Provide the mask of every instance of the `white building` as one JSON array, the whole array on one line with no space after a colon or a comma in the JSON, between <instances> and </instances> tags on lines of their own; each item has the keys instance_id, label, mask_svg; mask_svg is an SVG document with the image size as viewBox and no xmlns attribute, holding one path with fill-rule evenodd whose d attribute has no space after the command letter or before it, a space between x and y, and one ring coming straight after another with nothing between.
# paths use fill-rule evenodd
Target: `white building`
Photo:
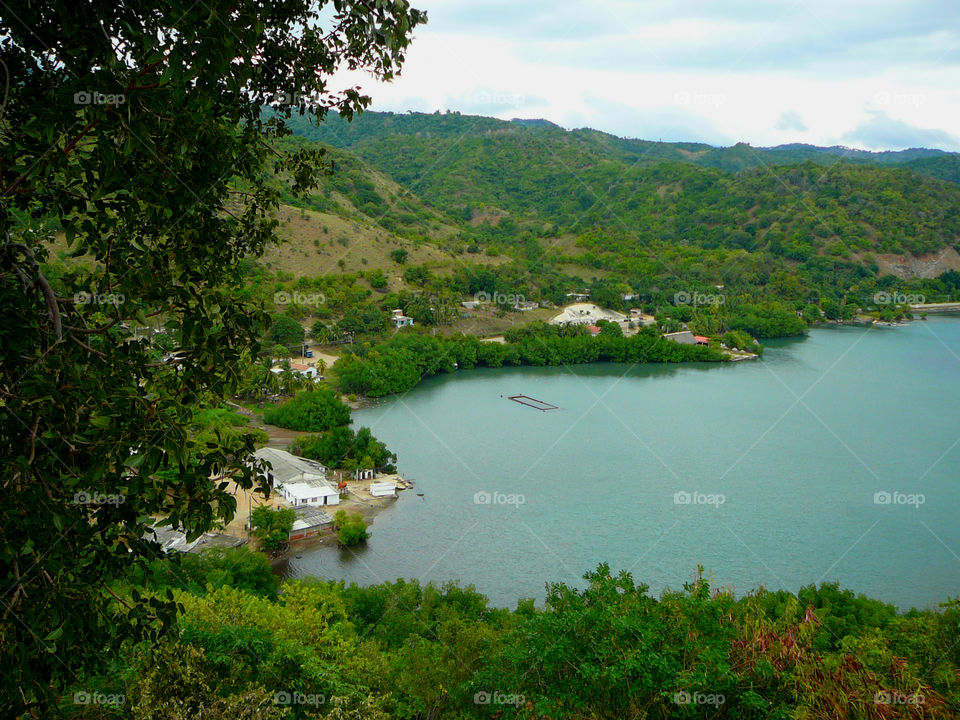
<instances>
[{"instance_id":1,"label":"white building","mask_svg":"<svg viewBox=\"0 0 960 720\"><path fill-rule=\"evenodd\" d=\"M290 371L304 376L314 380L320 379L319 372L315 366L300 363L290 362L289 367ZM271 368L271 372L275 374L280 374L287 369L285 365L278 365Z\"/></svg>"},{"instance_id":2,"label":"white building","mask_svg":"<svg viewBox=\"0 0 960 720\"><path fill-rule=\"evenodd\" d=\"M369 490L371 497L396 497L397 493L397 485L395 481L382 481L380 482L371 482Z\"/></svg>"},{"instance_id":3,"label":"white building","mask_svg":"<svg viewBox=\"0 0 960 720\"><path fill-rule=\"evenodd\" d=\"M393 326L397 329L414 325L414 319L403 314L403 310L398 308L393 310L391 320Z\"/></svg>"},{"instance_id":4,"label":"white building","mask_svg":"<svg viewBox=\"0 0 960 720\"><path fill-rule=\"evenodd\" d=\"M267 462L271 467L271 473L274 479L274 490L294 507L305 505L318 506L339 505L339 492L327 479L327 468L320 463L274 448L265 447L255 451L254 456Z\"/></svg>"},{"instance_id":5,"label":"white building","mask_svg":"<svg viewBox=\"0 0 960 720\"><path fill-rule=\"evenodd\" d=\"M339 492L327 482L324 476L308 474L302 474L296 479L284 482L275 489L294 507L302 505L320 506L335 505L339 504Z\"/></svg>"},{"instance_id":6,"label":"white building","mask_svg":"<svg viewBox=\"0 0 960 720\"><path fill-rule=\"evenodd\" d=\"M591 303L574 303L563 308L562 312L550 319L550 324L557 325L595 325L601 320L619 323L629 318L622 313L603 308Z\"/></svg>"}]
</instances>

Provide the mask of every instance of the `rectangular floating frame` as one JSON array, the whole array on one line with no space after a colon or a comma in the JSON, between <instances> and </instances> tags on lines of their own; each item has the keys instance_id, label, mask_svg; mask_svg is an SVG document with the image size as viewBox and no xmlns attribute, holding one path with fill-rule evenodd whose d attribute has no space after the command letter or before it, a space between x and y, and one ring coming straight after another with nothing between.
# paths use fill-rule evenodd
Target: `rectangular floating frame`
<instances>
[{"instance_id":1,"label":"rectangular floating frame","mask_svg":"<svg viewBox=\"0 0 960 720\"><path fill-rule=\"evenodd\" d=\"M559 409L558 406L542 401L536 399L525 395L520 394L518 395L508 396L508 399L523 405L542 411L554 410Z\"/></svg>"}]
</instances>

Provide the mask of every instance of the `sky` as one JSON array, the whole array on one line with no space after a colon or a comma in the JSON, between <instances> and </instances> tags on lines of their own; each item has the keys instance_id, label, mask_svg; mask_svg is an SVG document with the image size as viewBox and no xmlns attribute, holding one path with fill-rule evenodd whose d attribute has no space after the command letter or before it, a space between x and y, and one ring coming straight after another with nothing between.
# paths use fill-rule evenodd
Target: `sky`
<instances>
[{"instance_id":1,"label":"sky","mask_svg":"<svg viewBox=\"0 0 960 720\"><path fill-rule=\"evenodd\" d=\"M427 11L429 22L416 30L401 76L388 85L358 74L343 73L340 80L355 81L373 96L373 109L395 112L449 110L501 118L544 118L567 128L590 127L626 137L730 145L741 140L757 147L797 142L878 150L931 147L960 152L960 7L957 0L457 0L412 0L414 6Z\"/></svg>"}]
</instances>

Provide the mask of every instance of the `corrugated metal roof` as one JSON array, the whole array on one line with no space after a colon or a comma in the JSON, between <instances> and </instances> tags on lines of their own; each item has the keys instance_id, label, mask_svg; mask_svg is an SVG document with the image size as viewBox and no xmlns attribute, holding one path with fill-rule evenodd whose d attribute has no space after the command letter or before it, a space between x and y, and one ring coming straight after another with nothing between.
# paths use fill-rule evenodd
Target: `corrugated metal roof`
<instances>
[{"instance_id":1,"label":"corrugated metal roof","mask_svg":"<svg viewBox=\"0 0 960 720\"><path fill-rule=\"evenodd\" d=\"M318 475L325 477L328 469L320 463L300 457L276 448L264 447L255 451L254 456L269 463L276 483L281 484L293 480L300 481L303 475Z\"/></svg>"}]
</instances>

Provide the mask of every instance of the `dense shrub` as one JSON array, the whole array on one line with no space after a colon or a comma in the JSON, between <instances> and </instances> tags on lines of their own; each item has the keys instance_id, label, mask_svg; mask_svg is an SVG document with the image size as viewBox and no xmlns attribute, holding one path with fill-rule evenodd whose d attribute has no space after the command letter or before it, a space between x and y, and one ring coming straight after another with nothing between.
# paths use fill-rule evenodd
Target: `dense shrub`
<instances>
[{"instance_id":1,"label":"dense shrub","mask_svg":"<svg viewBox=\"0 0 960 720\"><path fill-rule=\"evenodd\" d=\"M623 337L612 331L592 338L583 328L564 328L540 323L508 332L505 344L480 342L477 338L469 336L443 337L405 333L375 346L357 347L343 356L335 367L341 389L345 392L354 392L377 397L410 389L426 376L479 366L496 367L508 365L558 366L597 362L652 363L696 361L720 361L721 353L713 348L680 344L661 338L655 330L646 329L631 337Z\"/></svg>"},{"instance_id":2,"label":"dense shrub","mask_svg":"<svg viewBox=\"0 0 960 720\"><path fill-rule=\"evenodd\" d=\"M350 423L350 410L331 390L324 388L312 388L299 393L291 400L279 406L269 407L264 411L264 422L288 429L313 432L321 432Z\"/></svg>"}]
</instances>

